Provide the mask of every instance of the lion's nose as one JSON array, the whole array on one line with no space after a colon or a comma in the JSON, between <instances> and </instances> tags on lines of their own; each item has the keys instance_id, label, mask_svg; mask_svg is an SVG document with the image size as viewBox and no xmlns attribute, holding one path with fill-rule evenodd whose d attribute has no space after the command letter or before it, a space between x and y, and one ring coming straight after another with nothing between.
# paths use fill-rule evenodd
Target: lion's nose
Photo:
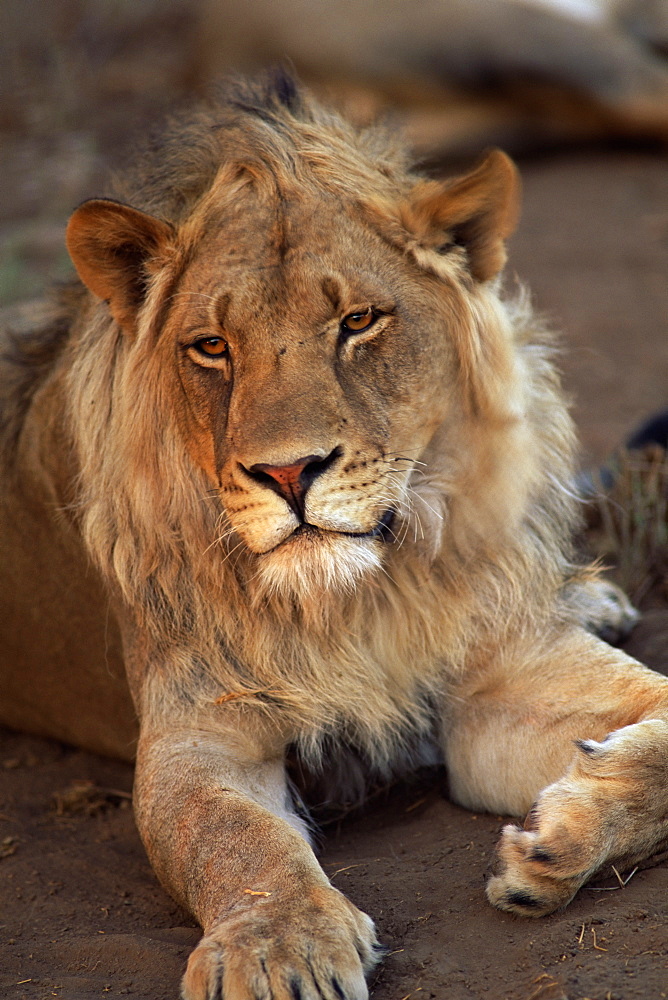
<instances>
[{"instance_id":1,"label":"lion's nose","mask_svg":"<svg viewBox=\"0 0 668 1000\"><path fill-rule=\"evenodd\" d=\"M337 447L325 456L314 454L305 456L288 465L275 465L267 463L256 463L248 468L242 467L247 474L280 495L288 504L300 520L304 520L306 493L316 478L325 472L341 454L341 449Z\"/></svg>"}]
</instances>

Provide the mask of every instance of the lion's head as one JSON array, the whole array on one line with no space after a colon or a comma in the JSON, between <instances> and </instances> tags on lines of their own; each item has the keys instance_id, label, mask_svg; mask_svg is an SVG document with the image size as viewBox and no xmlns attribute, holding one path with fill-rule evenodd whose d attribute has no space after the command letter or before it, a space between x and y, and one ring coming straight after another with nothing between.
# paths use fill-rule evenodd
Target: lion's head
<instances>
[{"instance_id":1,"label":"lion's head","mask_svg":"<svg viewBox=\"0 0 668 1000\"><path fill-rule=\"evenodd\" d=\"M110 307L83 343L78 365L91 366L87 384L100 409L99 373L113 370L114 388L97 448L116 456L105 489L114 492L132 468L136 496L123 518L129 531L154 517L158 523L186 463L201 508L211 496L217 515L214 530L200 536L201 549L243 565L272 589L300 592L353 586L358 577L381 566L387 545L410 535L438 548L442 499L430 500L428 486L436 439L474 410L490 408L490 396L506 391L512 364L492 283L504 260L503 241L514 224L517 196L516 172L504 154L492 152L476 171L449 184L425 180L407 171L401 157L376 131L359 132L297 95L260 94L259 88L212 111L198 133L168 147L150 175L130 196L140 208L105 200L88 201L73 214L67 234L70 253L84 284ZM106 557L120 569L128 542L116 526ZM104 439L123 423L122 444ZM514 419L515 399L508 401L501 419ZM89 454L83 464L104 462L104 455ZM188 533L172 520L168 532ZM170 166L178 175L166 182Z\"/></svg>"}]
</instances>

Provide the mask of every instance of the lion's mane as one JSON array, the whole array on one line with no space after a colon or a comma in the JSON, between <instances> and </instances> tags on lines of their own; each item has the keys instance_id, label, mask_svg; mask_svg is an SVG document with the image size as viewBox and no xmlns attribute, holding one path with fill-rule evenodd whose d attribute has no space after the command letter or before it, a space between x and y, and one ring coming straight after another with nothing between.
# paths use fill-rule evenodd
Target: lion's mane
<instances>
[{"instance_id":1,"label":"lion's mane","mask_svg":"<svg viewBox=\"0 0 668 1000\"><path fill-rule=\"evenodd\" d=\"M413 473L410 500L382 568L347 590L304 586L300 595L266 587L258 577L253 556L226 535L226 518L217 495L188 455L176 417L178 386L168 357L155 350L155 332L183 261L175 256L146 276L147 296L136 338L125 337L102 303L72 291L77 308L70 338L63 347L62 319L42 337L42 352L67 401L65 428L70 495L62 501L117 601L150 631L162 656L146 686L145 714L166 699L189 708L195 701L206 707L222 697L221 711L256 712L269 723L279 716L312 763L330 738L342 734L380 767L429 728L431 707L453 677L475 669L478 656L503 655L504 644L551 613L571 561L570 538L576 514L572 490L573 434L553 364L551 343L522 295L504 301L494 283L460 283L453 326L459 373L456 390L461 400L459 425L442 429L430 449L429 464ZM175 119L160 143L150 140L137 172L116 189L116 197L185 229L222 171L233 181L239 168L344 194L370 226L393 239L385 204L402 196L417 179L393 138L382 128L358 130L301 96L279 94L260 85L236 85L187 124ZM31 387L21 379L15 398L17 408ZM42 371L34 390L45 385Z\"/></svg>"}]
</instances>

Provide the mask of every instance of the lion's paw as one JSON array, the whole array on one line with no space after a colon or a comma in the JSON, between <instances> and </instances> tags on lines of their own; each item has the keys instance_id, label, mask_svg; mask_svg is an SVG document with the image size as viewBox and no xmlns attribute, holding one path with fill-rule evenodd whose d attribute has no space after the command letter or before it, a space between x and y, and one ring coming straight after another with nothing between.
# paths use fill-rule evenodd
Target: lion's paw
<instances>
[{"instance_id":1,"label":"lion's paw","mask_svg":"<svg viewBox=\"0 0 668 1000\"><path fill-rule=\"evenodd\" d=\"M504 827L498 849L500 871L488 882L487 895L491 903L501 909L527 916L541 916L567 904L581 886L604 865L621 859L631 863L648 856L668 839L668 723L659 719L650 719L613 731L602 742L590 739L577 741L578 753L568 773L540 794L527 819L524 830L512 825Z\"/></svg>"},{"instance_id":2,"label":"lion's paw","mask_svg":"<svg viewBox=\"0 0 668 1000\"><path fill-rule=\"evenodd\" d=\"M568 585L564 590L564 595L571 603L584 627L610 644L617 645L631 633L640 618L640 614L620 587L603 577L594 577L590 579L580 580Z\"/></svg>"},{"instance_id":3,"label":"lion's paw","mask_svg":"<svg viewBox=\"0 0 668 1000\"><path fill-rule=\"evenodd\" d=\"M630 778L638 787L650 792L664 790L668 771L668 722L661 719L648 719L610 732L602 742L590 739L577 741L577 745L584 755L586 760L580 760L580 767L599 777Z\"/></svg>"},{"instance_id":4,"label":"lion's paw","mask_svg":"<svg viewBox=\"0 0 668 1000\"><path fill-rule=\"evenodd\" d=\"M331 888L320 888L301 901L295 900L281 904L278 899L256 897L243 911L222 920L204 936L190 957L182 985L182 1000L367 1000L368 993L365 976L381 955L371 919L353 906L338 891Z\"/></svg>"}]
</instances>

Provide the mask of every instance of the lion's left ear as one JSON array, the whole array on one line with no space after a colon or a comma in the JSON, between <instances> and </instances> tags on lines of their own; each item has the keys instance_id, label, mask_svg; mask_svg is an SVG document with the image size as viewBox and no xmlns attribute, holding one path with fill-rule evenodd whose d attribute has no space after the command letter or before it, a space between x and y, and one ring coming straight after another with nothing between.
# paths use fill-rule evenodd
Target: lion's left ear
<instances>
[{"instance_id":1,"label":"lion's left ear","mask_svg":"<svg viewBox=\"0 0 668 1000\"><path fill-rule=\"evenodd\" d=\"M80 278L95 295L108 302L113 316L126 331L133 331L137 312L144 298L152 261L156 262L173 236L173 229L169 224L150 215L121 203L105 199L92 199L79 206L71 216L66 233L67 247Z\"/></svg>"},{"instance_id":2,"label":"lion's left ear","mask_svg":"<svg viewBox=\"0 0 668 1000\"><path fill-rule=\"evenodd\" d=\"M423 181L417 185L402 212L404 226L413 233L424 253L422 263L429 264L428 256L434 254L444 257L453 247L463 247L467 255L468 268L475 279L482 282L494 277L504 266L506 258L505 241L515 228L518 219L520 186L518 172L512 161L501 150L492 150L476 169L462 177L449 182Z\"/></svg>"}]
</instances>

